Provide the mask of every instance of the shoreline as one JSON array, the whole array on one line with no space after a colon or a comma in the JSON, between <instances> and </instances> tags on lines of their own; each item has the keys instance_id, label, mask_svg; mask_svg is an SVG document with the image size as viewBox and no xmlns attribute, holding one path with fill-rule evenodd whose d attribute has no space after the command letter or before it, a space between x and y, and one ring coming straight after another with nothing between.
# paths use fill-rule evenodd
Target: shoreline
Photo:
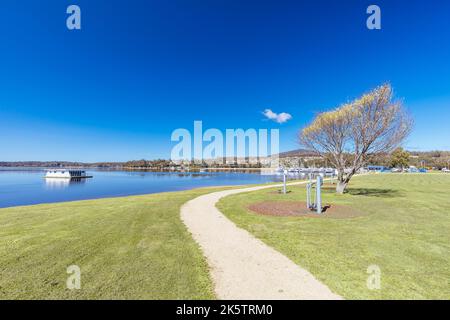
<instances>
[{"instance_id":1,"label":"shoreline","mask_svg":"<svg viewBox=\"0 0 450 320\"><path fill-rule=\"evenodd\" d=\"M226 190L231 188L242 189L240 188L263 186L276 185L281 182L267 182L269 183L257 184L228 185L202 186L197 186L180 190L163 191L151 193L142 193L126 195L112 196L83 199L46 202L13 206L0 207L0 212L5 209L20 208L24 208L37 206L57 204L63 204L65 203L72 204L76 202L91 201L113 199L117 199L121 198L125 199L131 197L141 197L166 194L187 192L207 189L216 190ZM304 180L290 180L287 184L291 183L303 181Z\"/></svg>"},{"instance_id":2,"label":"shoreline","mask_svg":"<svg viewBox=\"0 0 450 320\"><path fill-rule=\"evenodd\" d=\"M43 179L45 170L38 168L0 168L0 208L35 205L47 203L56 203L83 200L151 194L165 192L189 190L196 188L211 187L234 186L274 182L279 181L279 177L260 175L261 171L229 171L229 173L216 171L199 173L200 172L166 172L110 170L86 170L88 176L94 176L94 179L83 179L79 182L74 179Z\"/></svg>"}]
</instances>

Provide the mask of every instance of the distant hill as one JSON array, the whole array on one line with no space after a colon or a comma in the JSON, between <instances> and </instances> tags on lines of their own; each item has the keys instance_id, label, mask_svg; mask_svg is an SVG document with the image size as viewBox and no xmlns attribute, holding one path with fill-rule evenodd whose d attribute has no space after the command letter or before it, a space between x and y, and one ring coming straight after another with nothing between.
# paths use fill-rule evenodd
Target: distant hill
<instances>
[{"instance_id":1,"label":"distant hill","mask_svg":"<svg viewBox=\"0 0 450 320\"><path fill-rule=\"evenodd\" d=\"M88 163L64 161L18 161L16 162L0 161L0 167L32 167L63 168L73 167L82 168L164 168L173 166L172 161L163 159L158 159L154 160L134 160L126 162L106 162ZM441 168L450 167L450 151L440 151L410 151L410 165L432 167ZM306 158L311 158L318 166L318 156L313 151L305 149L298 149L279 153L279 159L298 161L298 158L303 158L302 162ZM390 165L390 155L383 155L370 160L371 164ZM219 164L215 165L207 164L206 160L204 166L223 166Z\"/></svg>"},{"instance_id":2,"label":"distant hill","mask_svg":"<svg viewBox=\"0 0 450 320\"><path fill-rule=\"evenodd\" d=\"M295 149L297 150L286 151L288 152L283 152L279 153L279 157L281 158L294 157L310 157L317 156L317 154L310 150L304 149Z\"/></svg>"}]
</instances>

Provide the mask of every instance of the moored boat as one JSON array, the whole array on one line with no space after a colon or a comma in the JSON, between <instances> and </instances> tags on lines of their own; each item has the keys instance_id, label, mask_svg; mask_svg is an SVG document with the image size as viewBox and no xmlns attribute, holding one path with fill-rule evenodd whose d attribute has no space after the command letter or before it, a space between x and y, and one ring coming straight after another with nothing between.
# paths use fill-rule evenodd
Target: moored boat
<instances>
[{"instance_id":1,"label":"moored boat","mask_svg":"<svg viewBox=\"0 0 450 320\"><path fill-rule=\"evenodd\" d=\"M59 169L61 170L47 170L45 177L46 178L56 178L71 179L92 178L92 176L88 176L84 170L63 169Z\"/></svg>"}]
</instances>

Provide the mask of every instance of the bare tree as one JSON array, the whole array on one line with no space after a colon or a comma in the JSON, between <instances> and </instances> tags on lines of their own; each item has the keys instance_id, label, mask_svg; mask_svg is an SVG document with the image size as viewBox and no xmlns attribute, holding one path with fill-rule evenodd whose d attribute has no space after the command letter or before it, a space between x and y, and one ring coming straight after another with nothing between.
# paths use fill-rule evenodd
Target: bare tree
<instances>
[{"instance_id":1,"label":"bare tree","mask_svg":"<svg viewBox=\"0 0 450 320\"><path fill-rule=\"evenodd\" d=\"M343 105L332 111L321 113L315 118L309 126L300 131L299 135L300 143L330 161L338 171L338 183L336 189L336 193L343 193L354 174L365 165L369 156L390 153L401 144L410 132L413 124L412 119L407 113L400 101L393 101L392 88L388 83L378 87L352 102Z\"/></svg>"}]
</instances>

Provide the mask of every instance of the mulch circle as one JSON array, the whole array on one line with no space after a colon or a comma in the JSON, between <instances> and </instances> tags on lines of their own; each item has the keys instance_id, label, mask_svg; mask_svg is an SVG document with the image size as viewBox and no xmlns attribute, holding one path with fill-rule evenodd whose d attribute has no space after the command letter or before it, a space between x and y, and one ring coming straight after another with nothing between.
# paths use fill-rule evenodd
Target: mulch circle
<instances>
[{"instance_id":1,"label":"mulch circle","mask_svg":"<svg viewBox=\"0 0 450 320\"><path fill-rule=\"evenodd\" d=\"M248 206L248 209L257 214L272 216L289 216L321 218L351 218L365 215L363 213L350 207L339 205L330 205L326 204L325 210L322 214L318 214L308 209L305 202L295 201L265 201L252 204Z\"/></svg>"},{"instance_id":2,"label":"mulch circle","mask_svg":"<svg viewBox=\"0 0 450 320\"><path fill-rule=\"evenodd\" d=\"M323 192L335 191L336 189L336 185L332 184L323 184L321 188ZM282 187L281 189L267 191L269 192L266 193L271 194L278 194L283 193L282 191ZM293 191L289 190L290 186L287 186L287 193L291 192Z\"/></svg>"}]
</instances>

